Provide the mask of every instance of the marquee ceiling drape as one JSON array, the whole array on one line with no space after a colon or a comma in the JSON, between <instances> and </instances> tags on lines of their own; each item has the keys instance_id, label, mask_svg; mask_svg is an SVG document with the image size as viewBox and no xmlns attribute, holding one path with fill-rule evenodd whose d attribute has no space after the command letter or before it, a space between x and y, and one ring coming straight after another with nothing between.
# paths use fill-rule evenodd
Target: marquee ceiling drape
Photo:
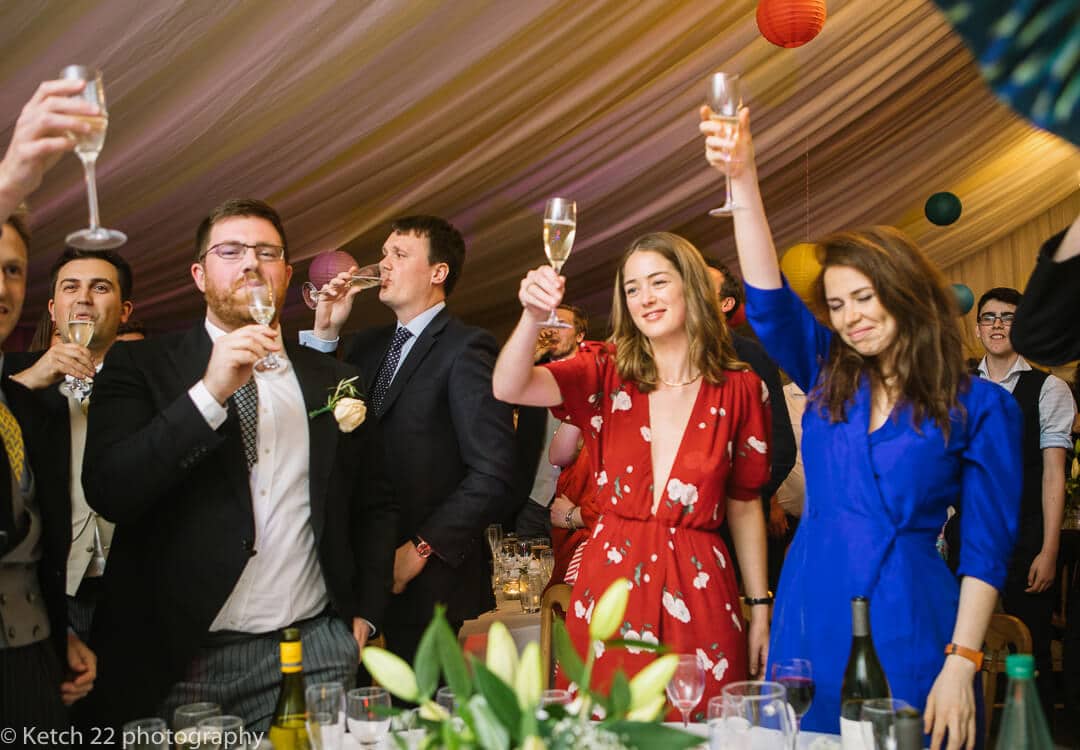
<instances>
[{"instance_id":1,"label":"marquee ceiling drape","mask_svg":"<svg viewBox=\"0 0 1080 750\"><path fill-rule=\"evenodd\" d=\"M579 201L577 244L567 267L568 297L595 313L607 313L616 260L634 235L660 229L682 233L708 254L733 261L732 223L705 215L722 197L722 181L706 164L696 124L707 75L714 70L741 71L752 114L764 194L779 248L838 228L892 222L913 233L942 267L954 264L1077 191L1080 156L1074 147L1023 122L989 94L959 38L929 0L831 0L825 30L807 46L789 51L774 47L757 34L752 0L578 0L331 1L15 0L0 5L0 106L5 144L19 109L40 82L74 61L104 70L111 125L98 170L103 220L131 237L123 251L135 268L137 317L158 330L184 326L199 318L204 304L189 279L194 228L211 207L227 197L261 196L285 216L298 287L314 254L340 246L362 261L374 260L394 216L421 211L446 216L464 230L470 248L465 272L450 304L462 317L504 334L516 319L518 278L543 260L540 219L545 199L558 194ZM35 235L25 322L32 325L48 297L46 273L68 232L86 224L85 196L79 164L70 156L51 172L33 199ZM957 225L935 228L921 214L927 195L949 189L961 197L965 211ZM377 302L362 295L351 325L390 317ZM284 319L293 328L311 321L294 287Z\"/></svg>"}]
</instances>

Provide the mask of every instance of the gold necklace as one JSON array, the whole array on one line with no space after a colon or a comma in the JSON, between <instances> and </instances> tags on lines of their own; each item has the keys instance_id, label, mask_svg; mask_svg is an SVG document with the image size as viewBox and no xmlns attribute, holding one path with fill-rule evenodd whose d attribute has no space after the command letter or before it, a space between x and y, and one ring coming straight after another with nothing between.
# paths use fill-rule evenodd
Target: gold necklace
<instances>
[{"instance_id":1,"label":"gold necklace","mask_svg":"<svg viewBox=\"0 0 1080 750\"><path fill-rule=\"evenodd\" d=\"M659 380L665 385L672 388L678 388L687 386L697 381L703 375L700 373L687 381L678 383L672 383L664 379L658 375Z\"/></svg>"}]
</instances>

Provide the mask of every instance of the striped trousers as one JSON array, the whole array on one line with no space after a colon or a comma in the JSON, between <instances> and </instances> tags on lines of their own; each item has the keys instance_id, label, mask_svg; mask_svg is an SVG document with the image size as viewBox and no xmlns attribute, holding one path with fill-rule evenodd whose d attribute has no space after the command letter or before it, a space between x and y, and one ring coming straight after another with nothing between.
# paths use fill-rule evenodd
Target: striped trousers
<instances>
[{"instance_id":1,"label":"striped trousers","mask_svg":"<svg viewBox=\"0 0 1080 750\"><path fill-rule=\"evenodd\" d=\"M221 705L223 714L241 716L246 730L261 732L269 730L281 683L280 658L280 631L258 635L236 634L224 635L212 634L189 667L184 679L173 686L156 713L171 725L175 708L190 703L206 701ZM296 625L301 629L303 666L307 686L322 682L339 682L348 690L354 686L358 664L358 649L349 627L338 617L322 615Z\"/></svg>"},{"instance_id":2,"label":"striped trousers","mask_svg":"<svg viewBox=\"0 0 1080 750\"><path fill-rule=\"evenodd\" d=\"M45 640L19 647L0 648L0 728L33 727L37 729L64 729L69 726L66 709L61 700L60 688L62 677L59 659L51 641Z\"/></svg>"}]
</instances>

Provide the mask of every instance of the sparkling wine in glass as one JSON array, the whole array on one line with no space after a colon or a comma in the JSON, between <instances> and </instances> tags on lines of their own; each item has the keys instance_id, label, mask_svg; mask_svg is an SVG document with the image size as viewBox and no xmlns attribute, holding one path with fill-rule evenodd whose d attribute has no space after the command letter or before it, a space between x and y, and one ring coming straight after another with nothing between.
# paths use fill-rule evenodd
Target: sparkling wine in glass
<instances>
[{"instance_id":1,"label":"sparkling wine in glass","mask_svg":"<svg viewBox=\"0 0 1080 750\"><path fill-rule=\"evenodd\" d=\"M372 748L379 746L390 730L391 720L390 712L391 702L389 693L382 687L367 687L350 690L347 694L346 715L349 732L359 743L361 747Z\"/></svg>"},{"instance_id":2,"label":"sparkling wine in glass","mask_svg":"<svg viewBox=\"0 0 1080 750\"><path fill-rule=\"evenodd\" d=\"M795 731L799 731L801 720L811 707L815 690L811 663L809 659L794 658L777 661L773 664L772 675L773 681L783 685L786 690L787 701L792 708L796 716Z\"/></svg>"},{"instance_id":3,"label":"sparkling wine in glass","mask_svg":"<svg viewBox=\"0 0 1080 750\"><path fill-rule=\"evenodd\" d=\"M83 164L89 207L89 227L70 234L66 237L67 244L80 249L106 249L119 247L127 241L126 234L100 226L95 171L97 158L104 144L108 123L102 74L85 66L69 65L60 72L60 79L73 79L85 81L85 88L75 97L84 99L96 105L101 113L96 116L78 116L91 125L91 131L86 134L69 134L76 141L75 152Z\"/></svg>"},{"instance_id":4,"label":"sparkling wine in glass","mask_svg":"<svg viewBox=\"0 0 1080 750\"><path fill-rule=\"evenodd\" d=\"M248 310L254 321L263 325L270 325L274 319L276 311L276 303L271 282L251 270L247 275L245 285L248 292ZM282 364L272 351L255 363L254 369L260 372L278 369Z\"/></svg>"},{"instance_id":5,"label":"sparkling wine in glass","mask_svg":"<svg viewBox=\"0 0 1080 750\"><path fill-rule=\"evenodd\" d=\"M358 269L351 277L351 285L364 289L378 287L381 283L381 272L379 264L372 264ZM310 309L316 309L322 291L309 280L302 287L302 296L305 303Z\"/></svg>"},{"instance_id":6,"label":"sparkling wine in glass","mask_svg":"<svg viewBox=\"0 0 1080 750\"><path fill-rule=\"evenodd\" d=\"M93 338L95 323L92 319L82 317L73 310L70 314L65 327L62 331L66 342L76 344L83 347L88 347ZM75 378L70 381L70 388L83 398L89 396L92 390L92 382L81 378Z\"/></svg>"},{"instance_id":7,"label":"sparkling wine in glass","mask_svg":"<svg viewBox=\"0 0 1080 750\"><path fill-rule=\"evenodd\" d=\"M681 654L675 672L666 687L666 692L669 702L681 712L684 724L684 729L688 727L690 712L700 702L704 692L705 682L705 672L696 655L690 654Z\"/></svg>"},{"instance_id":8,"label":"sparkling wine in glass","mask_svg":"<svg viewBox=\"0 0 1080 750\"><path fill-rule=\"evenodd\" d=\"M712 113L712 119L722 124L726 135L733 136L737 134L739 123L739 110L742 105L740 89L740 80L738 74L716 73L710 77L707 94L707 103ZM736 207L732 199L730 176L725 175L726 198L723 206L710 210L709 214L716 217L729 216Z\"/></svg>"},{"instance_id":9,"label":"sparkling wine in glass","mask_svg":"<svg viewBox=\"0 0 1080 750\"><path fill-rule=\"evenodd\" d=\"M546 254L550 264L556 273L560 273L572 250L576 232L576 202L561 198L551 198L546 205L543 224L543 237ZM548 319L541 323L542 327L569 328L573 326L559 319L553 308Z\"/></svg>"}]
</instances>

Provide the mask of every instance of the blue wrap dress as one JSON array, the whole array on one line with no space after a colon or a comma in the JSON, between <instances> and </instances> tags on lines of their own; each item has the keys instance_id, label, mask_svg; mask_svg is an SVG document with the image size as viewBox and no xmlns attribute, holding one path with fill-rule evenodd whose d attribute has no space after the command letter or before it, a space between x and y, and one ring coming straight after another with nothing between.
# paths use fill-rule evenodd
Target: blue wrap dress
<instances>
[{"instance_id":1,"label":"blue wrap dress","mask_svg":"<svg viewBox=\"0 0 1080 750\"><path fill-rule=\"evenodd\" d=\"M869 598L872 636L894 697L903 699L923 712L930 688L944 664L944 647L952 640L960 586L934 546L950 505L962 508L960 576L973 576L1001 590L1016 535L1021 491L1021 412L1011 395L998 385L974 378L958 397L967 415L953 415L948 443L934 421L926 419L915 428L910 408L900 404L881 428L869 433L871 405L869 381L864 378L844 421L833 423L810 400L803 418L802 456L807 480L804 514L783 566L772 622L769 662L796 657L811 659L817 692L802 725L807 730L838 733L842 679L851 643L850 600L857 595ZM815 318L785 282L780 290L747 289L748 318L767 350L800 388L809 393L819 381L822 364L827 360L833 332Z\"/></svg>"}]
</instances>

